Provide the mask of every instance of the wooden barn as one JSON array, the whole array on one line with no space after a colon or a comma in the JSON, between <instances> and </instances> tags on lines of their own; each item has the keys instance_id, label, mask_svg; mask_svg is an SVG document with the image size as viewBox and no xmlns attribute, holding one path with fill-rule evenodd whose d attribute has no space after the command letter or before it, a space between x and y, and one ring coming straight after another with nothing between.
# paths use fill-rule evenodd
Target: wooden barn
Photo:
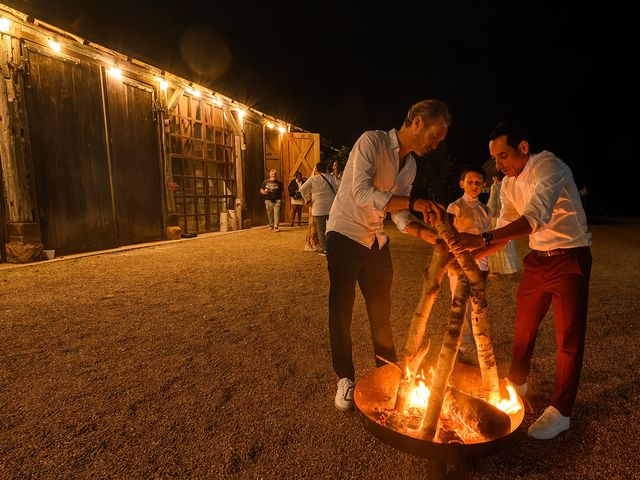
<instances>
[{"instance_id":1,"label":"wooden barn","mask_svg":"<svg viewBox=\"0 0 640 480\"><path fill-rule=\"evenodd\" d=\"M320 157L320 135L310 133L190 81L87 40L0 4L0 191L0 252L2 261L19 262L40 260L43 249L56 250L56 255L95 250L176 237L180 234L214 232L226 227L225 218L234 220L228 228L247 228L267 223L260 186L269 168L276 168L285 186L298 170L308 176ZM289 198L281 211L289 216Z\"/></svg>"}]
</instances>

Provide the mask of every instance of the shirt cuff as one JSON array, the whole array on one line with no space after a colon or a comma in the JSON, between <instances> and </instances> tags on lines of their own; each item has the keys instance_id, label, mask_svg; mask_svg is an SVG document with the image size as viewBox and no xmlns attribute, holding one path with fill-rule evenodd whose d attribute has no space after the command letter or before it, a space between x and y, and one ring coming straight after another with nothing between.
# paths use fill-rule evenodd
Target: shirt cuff
<instances>
[{"instance_id":1,"label":"shirt cuff","mask_svg":"<svg viewBox=\"0 0 640 480\"><path fill-rule=\"evenodd\" d=\"M409 212L409 210L401 210L391 214L391 218L401 232L406 233L406 229L409 224L413 222L418 222L418 219Z\"/></svg>"},{"instance_id":2,"label":"shirt cuff","mask_svg":"<svg viewBox=\"0 0 640 480\"><path fill-rule=\"evenodd\" d=\"M393 196L394 194L391 192L375 192L373 199L373 205L376 209L380 211L384 211L387 205Z\"/></svg>"},{"instance_id":3,"label":"shirt cuff","mask_svg":"<svg viewBox=\"0 0 640 480\"><path fill-rule=\"evenodd\" d=\"M523 217L527 220L530 225L532 229L532 233L536 232L539 228L540 223L539 225L538 219L531 215L525 212L524 214L523 212Z\"/></svg>"}]
</instances>

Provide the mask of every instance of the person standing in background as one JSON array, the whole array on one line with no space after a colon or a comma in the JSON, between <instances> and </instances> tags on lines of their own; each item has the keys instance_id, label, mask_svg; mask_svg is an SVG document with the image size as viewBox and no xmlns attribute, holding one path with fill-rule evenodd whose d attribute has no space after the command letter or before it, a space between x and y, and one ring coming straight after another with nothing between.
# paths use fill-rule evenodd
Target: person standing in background
<instances>
[{"instance_id":1,"label":"person standing in background","mask_svg":"<svg viewBox=\"0 0 640 480\"><path fill-rule=\"evenodd\" d=\"M326 225L331 207L335 198L338 187L338 181L335 176L327 174L324 162L318 162L314 170L315 174L308 179L300 188L300 192L304 198L311 198L312 202L311 213L313 220L315 224L318 237L318 248L317 253L324 256L327 248L326 241Z\"/></svg>"},{"instance_id":2,"label":"person standing in background","mask_svg":"<svg viewBox=\"0 0 640 480\"><path fill-rule=\"evenodd\" d=\"M298 217L298 226L301 226L301 220L303 207L305 202L303 197L299 190L306 180L303 177L301 172L297 171L294 178L291 181L288 187L288 192L291 199L291 225L293 228L296 214Z\"/></svg>"},{"instance_id":3,"label":"person standing in background","mask_svg":"<svg viewBox=\"0 0 640 480\"><path fill-rule=\"evenodd\" d=\"M492 254L488 257L489 273L490 276L496 276L500 274L511 274L516 273L519 269L519 261L516 246L514 241L510 239L505 246ZM493 182L490 189L490 195L487 204L492 213L491 224L491 230L495 230L499 226L498 222L501 207L500 196L503 174L499 169L493 177Z\"/></svg>"},{"instance_id":4,"label":"person standing in background","mask_svg":"<svg viewBox=\"0 0 640 480\"><path fill-rule=\"evenodd\" d=\"M269 223L270 230L274 232L279 232L279 221L283 187L282 182L276 178L277 176L277 172L274 168L269 171L269 178L264 181L260 189L260 193L265 196L265 206Z\"/></svg>"},{"instance_id":5,"label":"person standing in background","mask_svg":"<svg viewBox=\"0 0 640 480\"><path fill-rule=\"evenodd\" d=\"M335 177L338 181L338 186L340 182L341 181L344 169L342 163L337 159L332 162L332 170L331 175Z\"/></svg>"}]
</instances>

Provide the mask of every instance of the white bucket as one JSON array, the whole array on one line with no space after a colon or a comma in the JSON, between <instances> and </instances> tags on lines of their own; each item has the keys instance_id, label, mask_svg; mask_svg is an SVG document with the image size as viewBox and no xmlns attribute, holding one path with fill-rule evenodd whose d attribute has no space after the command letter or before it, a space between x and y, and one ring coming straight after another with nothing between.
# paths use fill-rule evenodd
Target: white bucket
<instances>
[{"instance_id":1,"label":"white bucket","mask_svg":"<svg viewBox=\"0 0 640 480\"><path fill-rule=\"evenodd\" d=\"M55 256L55 250L43 250L43 254L45 258L45 259L50 260L54 258Z\"/></svg>"},{"instance_id":2,"label":"white bucket","mask_svg":"<svg viewBox=\"0 0 640 480\"><path fill-rule=\"evenodd\" d=\"M234 209L230 209L232 210L228 210L228 219L229 229L232 230L238 230L238 226L237 219L236 210Z\"/></svg>"},{"instance_id":3,"label":"white bucket","mask_svg":"<svg viewBox=\"0 0 640 480\"><path fill-rule=\"evenodd\" d=\"M227 212L221 212L220 215L220 232L227 232L228 230L228 216Z\"/></svg>"}]
</instances>

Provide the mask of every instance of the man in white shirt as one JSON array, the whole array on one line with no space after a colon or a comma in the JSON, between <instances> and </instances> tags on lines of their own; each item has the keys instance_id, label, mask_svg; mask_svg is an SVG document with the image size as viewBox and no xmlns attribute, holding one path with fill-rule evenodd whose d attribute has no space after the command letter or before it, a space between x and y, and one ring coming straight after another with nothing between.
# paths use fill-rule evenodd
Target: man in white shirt
<instances>
[{"instance_id":1,"label":"man in white shirt","mask_svg":"<svg viewBox=\"0 0 640 480\"><path fill-rule=\"evenodd\" d=\"M339 183L336 177L327 174L324 162L318 162L315 168L314 173L299 189L302 195L305 200L312 199L311 215L315 224L318 235L318 255L326 255L326 224L332 204L335 198Z\"/></svg>"},{"instance_id":2,"label":"man in white shirt","mask_svg":"<svg viewBox=\"0 0 640 480\"><path fill-rule=\"evenodd\" d=\"M383 223L387 212L391 212L391 218L400 230L432 243L436 241L436 233L409 216L410 207L425 214L438 207L425 199L414 199L411 206L409 197L416 172L415 155L422 156L435 149L445 138L451 119L447 106L438 100L426 100L413 105L399 130L365 132L357 141L350 153L336 198L331 209L327 226L327 256L330 281L329 304L329 329L333 366L339 380L335 401L336 409L345 410L353 409L353 392L355 379L350 329L357 282L366 302L377 366L384 364L380 358L393 362L397 361L390 323L390 298L393 270L389 250L389 240L383 229Z\"/></svg>"},{"instance_id":3,"label":"man in white shirt","mask_svg":"<svg viewBox=\"0 0 640 480\"><path fill-rule=\"evenodd\" d=\"M559 158L547 151L532 155L525 136L517 129L500 123L490 136L489 149L498 169L506 175L501 190L502 207L498 224L505 226L478 235L459 234L455 244L457 250L472 249L478 259L499 249L510 240L529 235L529 245L532 250L523 260L524 267L516 299L515 333L512 360L508 377L513 382L521 395L526 395L526 381L531 368L531 359L539 326L552 303L557 350L555 391L550 404L538 420L529 427L528 434L537 439L550 439L569 428L571 414L577 393L583 360L590 274L592 261L590 249L591 237L579 194L570 169Z\"/></svg>"}]
</instances>

